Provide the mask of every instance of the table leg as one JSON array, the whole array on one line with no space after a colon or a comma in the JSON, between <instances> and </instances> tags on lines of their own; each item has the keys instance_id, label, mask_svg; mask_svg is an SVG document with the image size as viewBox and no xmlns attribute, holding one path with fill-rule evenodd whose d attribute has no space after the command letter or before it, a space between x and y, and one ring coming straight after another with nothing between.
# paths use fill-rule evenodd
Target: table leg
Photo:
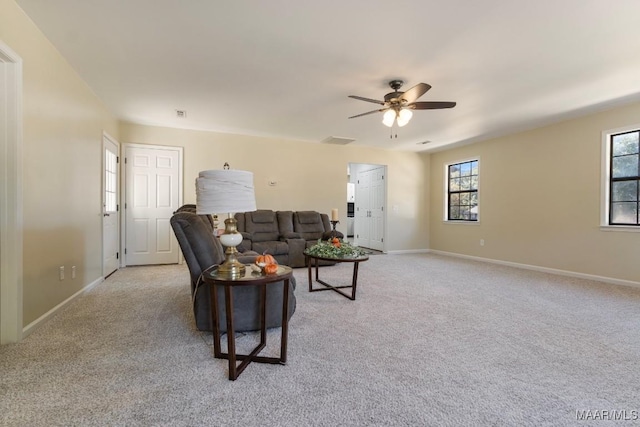
<instances>
[{"instance_id":1,"label":"table leg","mask_svg":"<svg viewBox=\"0 0 640 427\"><path fill-rule=\"evenodd\" d=\"M359 261L353 261L354 266L351 285L334 286L318 278L318 259L315 259L315 263L316 274L315 281L326 287L313 289L312 285L311 274L311 264L309 264L309 291L313 292L331 290L338 293L351 300L356 300L356 290L358 274ZM341 290L346 288L351 288L351 296Z\"/></svg>"},{"instance_id":2,"label":"table leg","mask_svg":"<svg viewBox=\"0 0 640 427\"><path fill-rule=\"evenodd\" d=\"M229 371L229 380L235 380L238 376L236 361L235 332L233 322L233 310L232 289L230 285L225 285L225 299L226 313L227 333L228 349Z\"/></svg>"},{"instance_id":3,"label":"table leg","mask_svg":"<svg viewBox=\"0 0 640 427\"><path fill-rule=\"evenodd\" d=\"M312 261L310 257L308 256L306 256L306 262L308 269L308 278L309 292L313 291L312 290Z\"/></svg>"},{"instance_id":4,"label":"table leg","mask_svg":"<svg viewBox=\"0 0 640 427\"><path fill-rule=\"evenodd\" d=\"M290 284L289 279L283 280L283 310L282 315L281 338L280 361L282 364L286 364L287 356L288 325L288 316L289 294L289 290Z\"/></svg>"},{"instance_id":5,"label":"table leg","mask_svg":"<svg viewBox=\"0 0 640 427\"><path fill-rule=\"evenodd\" d=\"M220 341L220 333L219 320L218 305L217 290L215 285L210 285L210 301L211 306L210 308L212 324L213 334L214 358L221 358L222 356Z\"/></svg>"},{"instance_id":6,"label":"table leg","mask_svg":"<svg viewBox=\"0 0 640 427\"><path fill-rule=\"evenodd\" d=\"M354 262L354 266L352 282L352 293L351 300L355 300L356 294L357 279L359 262Z\"/></svg>"},{"instance_id":7,"label":"table leg","mask_svg":"<svg viewBox=\"0 0 640 427\"><path fill-rule=\"evenodd\" d=\"M210 285L213 291L211 295L213 332L214 332L214 353L216 358L227 358L229 362L229 380L236 380L248 365L253 361L260 363L281 364L286 364L287 357L288 331L288 317L289 297L290 279L283 279L283 295L281 339L280 357L267 357L258 355L266 347L266 313L267 291L266 284L260 284L260 291L260 343L248 354L237 354L236 349L234 321L233 316L233 286L224 284L227 333L228 349L226 354L221 351L220 338L218 299L215 285ZM238 365L238 360L242 362Z\"/></svg>"}]
</instances>

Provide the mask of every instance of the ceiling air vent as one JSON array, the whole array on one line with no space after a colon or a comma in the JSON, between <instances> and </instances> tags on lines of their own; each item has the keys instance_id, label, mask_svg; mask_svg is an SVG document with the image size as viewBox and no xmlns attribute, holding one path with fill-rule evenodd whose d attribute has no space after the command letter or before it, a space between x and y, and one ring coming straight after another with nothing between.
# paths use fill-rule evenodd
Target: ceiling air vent
<instances>
[{"instance_id":1,"label":"ceiling air vent","mask_svg":"<svg viewBox=\"0 0 640 427\"><path fill-rule=\"evenodd\" d=\"M185 110L176 110L176 117L179 118L186 118L187 116L187 114Z\"/></svg>"},{"instance_id":2,"label":"ceiling air vent","mask_svg":"<svg viewBox=\"0 0 640 427\"><path fill-rule=\"evenodd\" d=\"M346 145L356 140L352 138L337 137L331 136L330 136L321 141L321 143L327 144L342 145Z\"/></svg>"}]
</instances>

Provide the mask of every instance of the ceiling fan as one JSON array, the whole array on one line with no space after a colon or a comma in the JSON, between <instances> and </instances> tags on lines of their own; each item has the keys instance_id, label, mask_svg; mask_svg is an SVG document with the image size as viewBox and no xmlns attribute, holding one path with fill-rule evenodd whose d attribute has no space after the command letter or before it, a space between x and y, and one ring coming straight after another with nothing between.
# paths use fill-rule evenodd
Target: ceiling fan
<instances>
[{"instance_id":1,"label":"ceiling fan","mask_svg":"<svg viewBox=\"0 0 640 427\"><path fill-rule=\"evenodd\" d=\"M382 108L349 117L349 119L360 117L379 112L384 112L382 123L391 128L396 121L400 128L407 124L413 115L412 110L441 109L454 107L457 102L442 102L438 101L424 102L415 102L432 87L425 83L420 83L405 92L398 91L404 83L402 80L391 80L388 85L395 91L389 93L384 96L384 101L377 100L354 95L348 97L364 101L374 103L384 106Z\"/></svg>"}]
</instances>

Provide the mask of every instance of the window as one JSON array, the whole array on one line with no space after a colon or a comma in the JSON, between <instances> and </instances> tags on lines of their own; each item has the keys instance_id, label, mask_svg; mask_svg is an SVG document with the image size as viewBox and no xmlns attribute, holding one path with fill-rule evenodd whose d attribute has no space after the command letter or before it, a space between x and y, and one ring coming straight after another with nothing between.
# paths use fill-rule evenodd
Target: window
<instances>
[{"instance_id":1,"label":"window","mask_svg":"<svg viewBox=\"0 0 640 427\"><path fill-rule=\"evenodd\" d=\"M104 188L105 192L104 199L104 208L105 212L117 212L117 202L116 198L117 194L117 155L108 149L105 149L105 183Z\"/></svg>"},{"instance_id":2,"label":"window","mask_svg":"<svg viewBox=\"0 0 640 427\"><path fill-rule=\"evenodd\" d=\"M609 178L608 225L640 226L640 129L626 132L609 135L608 147L609 159Z\"/></svg>"},{"instance_id":3,"label":"window","mask_svg":"<svg viewBox=\"0 0 640 427\"><path fill-rule=\"evenodd\" d=\"M451 164L447 166L447 196L446 219L450 221L478 221L478 179L479 175L478 160L472 160L459 163Z\"/></svg>"}]
</instances>

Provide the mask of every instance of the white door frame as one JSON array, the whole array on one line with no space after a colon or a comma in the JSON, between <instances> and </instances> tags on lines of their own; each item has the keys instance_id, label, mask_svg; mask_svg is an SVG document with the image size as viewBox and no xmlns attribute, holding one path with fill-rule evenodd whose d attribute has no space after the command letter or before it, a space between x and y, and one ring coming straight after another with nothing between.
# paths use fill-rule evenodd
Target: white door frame
<instances>
[{"instance_id":1,"label":"white door frame","mask_svg":"<svg viewBox=\"0 0 640 427\"><path fill-rule=\"evenodd\" d=\"M22 100L22 59L6 45L0 41L0 65L3 69L4 78L0 83L0 102L5 106L0 123L6 124L6 133L0 134L0 167L2 175L0 190L0 344L16 342L22 340L23 316L23 226L22 200L23 195L22 166L22 135L23 123Z\"/></svg>"},{"instance_id":2,"label":"white door frame","mask_svg":"<svg viewBox=\"0 0 640 427\"><path fill-rule=\"evenodd\" d=\"M102 195L101 193L103 209L104 209L105 177L104 167L105 145L105 139L107 140L116 146L118 159L121 157L120 144L119 142L105 131L103 131L102 157ZM122 253L120 250L121 246L120 242L121 236L120 230L121 218L120 199L121 190L120 185L120 181L121 175L118 175L117 190L117 200L116 202L118 207L117 214L118 242L117 249L121 255ZM102 238L102 271L104 277L105 263L105 254L104 247L105 243L104 226L104 217L103 215ZM118 262L118 267L122 267L122 256L120 256ZM117 165L120 169L120 164Z\"/></svg>"},{"instance_id":3,"label":"white door frame","mask_svg":"<svg viewBox=\"0 0 640 427\"><path fill-rule=\"evenodd\" d=\"M384 194L382 210L382 252L386 253L387 245L387 216L388 208L387 210L388 188L388 166L385 164L377 164L361 163L349 162L350 178L350 182L356 183L358 174L365 171L381 168L383 168L384 174ZM357 246L358 242L357 236L355 233L357 220L357 216L354 215L354 242ZM358 202L358 198L356 194L356 206Z\"/></svg>"},{"instance_id":4,"label":"white door frame","mask_svg":"<svg viewBox=\"0 0 640 427\"><path fill-rule=\"evenodd\" d=\"M120 169L121 175L121 200L125 202L121 204L120 215L121 232L120 261L120 267L127 267L126 244L127 238L126 221L126 208L125 204L128 196L126 192L128 186L126 172L126 168L122 162ZM132 143L123 143L121 150L123 159L128 147L147 149L172 150L178 151L179 160L178 163L179 166L178 201L179 206L183 204L183 195L184 191L183 178L184 174L183 169L183 147ZM178 251L179 253L178 262L181 263L182 256L182 252Z\"/></svg>"}]
</instances>

